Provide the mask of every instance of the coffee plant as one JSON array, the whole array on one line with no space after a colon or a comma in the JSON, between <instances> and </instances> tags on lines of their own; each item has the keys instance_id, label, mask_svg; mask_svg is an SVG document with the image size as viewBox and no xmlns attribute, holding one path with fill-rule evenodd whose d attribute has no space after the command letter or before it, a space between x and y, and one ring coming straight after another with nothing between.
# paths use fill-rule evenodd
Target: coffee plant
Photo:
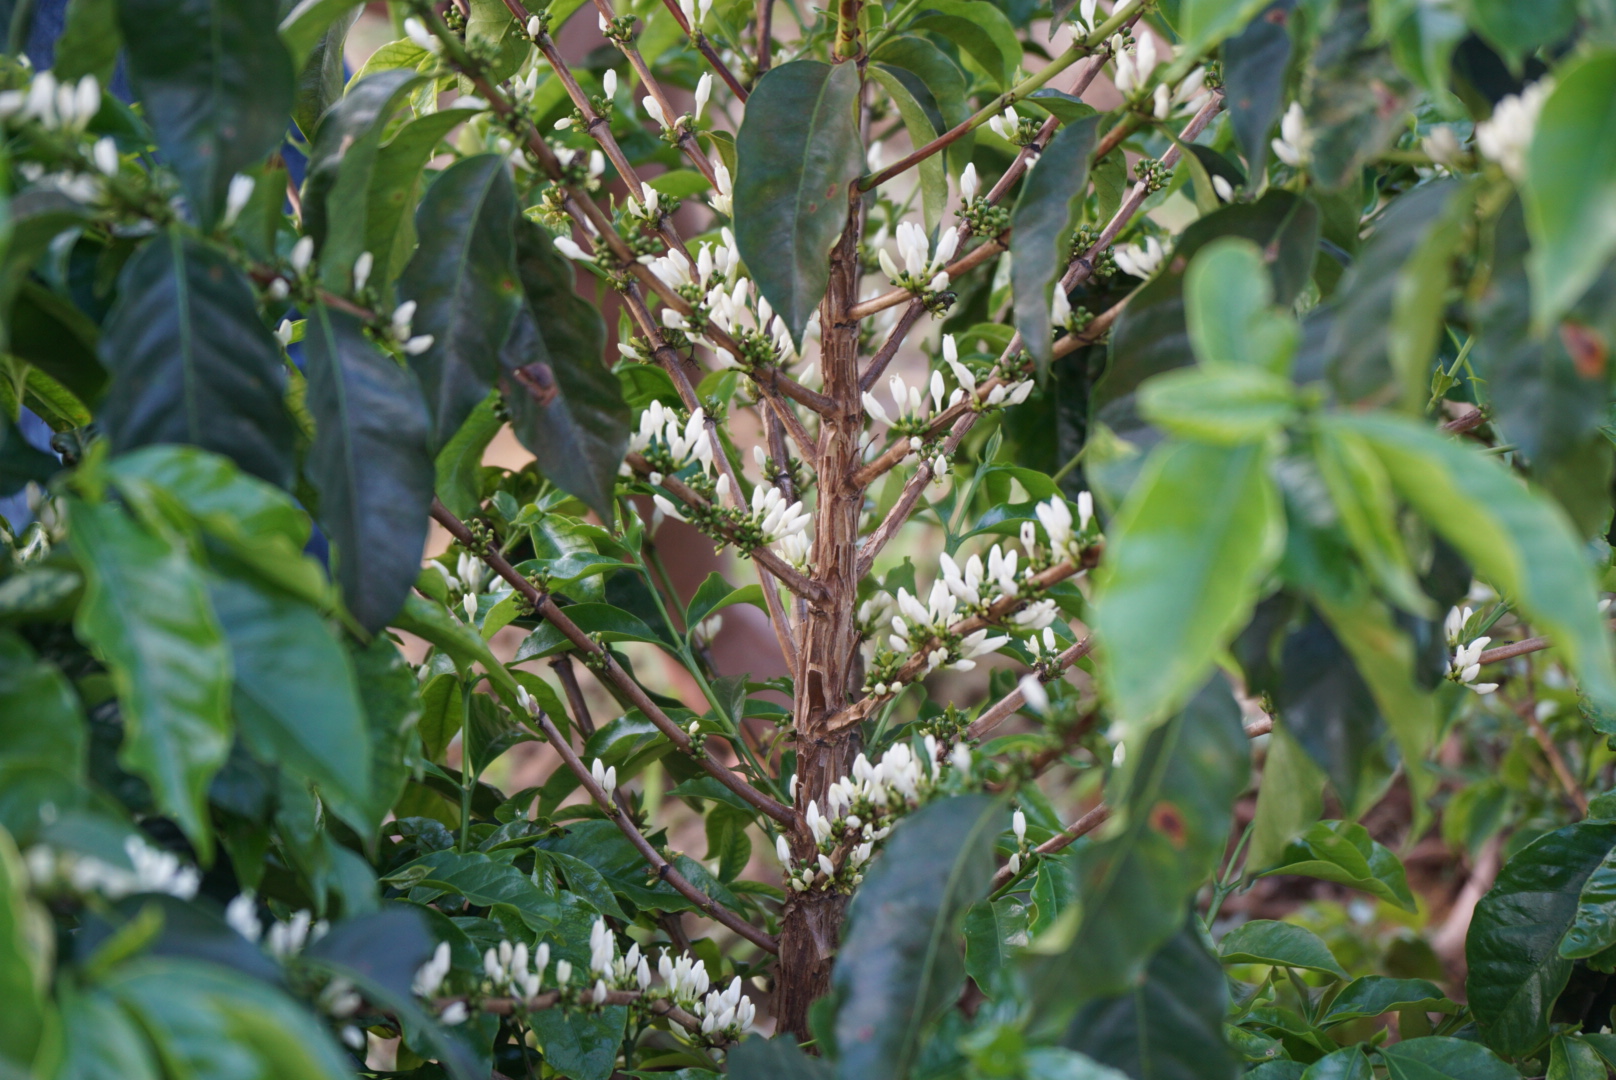
<instances>
[{"instance_id":1,"label":"coffee plant","mask_svg":"<svg viewBox=\"0 0 1616 1080\"><path fill-rule=\"evenodd\" d=\"M1600 1080L1616 1065L1616 668L1607 616L1616 456L1616 5L1610 0L1098 0L591 0L388 0L365 15L394 37L366 57L347 47L353 0L73 0L43 62L34 3L0 2L0 130L0 1077L77 1080L332 1080L336 1077L843 1080ZM676 585L672 538L697 532L728 560L694 590ZM778 653L779 669L755 677L715 645L726 619ZM491 464L507 436L532 454L522 468Z\"/></svg>"}]
</instances>

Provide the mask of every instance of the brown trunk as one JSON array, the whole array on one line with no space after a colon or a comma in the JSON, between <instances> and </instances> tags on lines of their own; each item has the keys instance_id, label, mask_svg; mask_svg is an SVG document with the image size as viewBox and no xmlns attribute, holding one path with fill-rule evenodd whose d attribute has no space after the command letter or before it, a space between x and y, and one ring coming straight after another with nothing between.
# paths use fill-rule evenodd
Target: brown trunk
<instances>
[{"instance_id":1,"label":"brown trunk","mask_svg":"<svg viewBox=\"0 0 1616 1080\"><path fill-rule=\"evenodd\" d=\"M863 413L858 386L858 324L846 315L857 299L860 216L856 204L831 259L829 285L821 307L823 392L837 404L834 414L823 418L817 456L818 499L813 556L816 577L828 587L828 599L808 607L795 679L794 726L797 743L797 806L800 813L812 799L824 809L828 786L849 772L860 746L856 727L828 735L825 721L848 704L857 646L856 610L858 530L864 492L851 481L858 466ZM778 1027L803 1039L809 1038L807 1019L809 1006L827 992L846 898L836 892L817 890L793 895L786 905L781 930L775 1002ZM804 833L791 838L797 860L813 858L812 839Z\"/></svg>"}]
</instances>

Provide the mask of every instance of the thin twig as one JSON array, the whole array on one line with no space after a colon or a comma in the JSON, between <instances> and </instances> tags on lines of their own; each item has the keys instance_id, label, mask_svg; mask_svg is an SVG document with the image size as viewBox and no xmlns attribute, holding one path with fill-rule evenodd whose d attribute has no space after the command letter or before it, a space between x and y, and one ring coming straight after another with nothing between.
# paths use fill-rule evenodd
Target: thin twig
<instances>
[{"instance_id":1,"label":"thin twig","mask_svg":"<svg viewBox=\"0 0 1616 1080\"><path fill-rule=\"evenodd\" d=\"M1025 694L1019 684L1010 692L979 715L966 729L966 738L977 741L1026 704ZM1093 649L1093 636L1089 635L1062 651L1056 659L1048 664L1051 673L1041 681L1051 681L1067 668Z\"/></svg>"},{"instance_id":2,"label":"thin twig","mask_svg":"<svg viewBox=\"0 0 1616 1080\"><path fill-rule=\"evenodd\" d=\"M666 1017L692 1033L700 1033L701 1021L666 998L651 998L638 991L610 990L601 1005L626 1005L644 1001L648 1010L654 1015ZM475 1003L480 1011L499 1016L520 1015L554 1007L562 1003L561 991L547 991L530 998L524 999L504 997L485 998ZM453 1003L472 1004L469 998L458 996L438 999L434 1003L434 1011L439 1012Z\"/></svg>"},{"instance_id":3,"label":"thin twig","mask_svg":"<svg viewBox=\"0 0 1616 1080\"><path fill-rule=\"evenodd\" d=\"M568 618L549 596L541 592L525 578L493 547L479 544L465 524L436 499L430 513L467 550L475 552L531 605L539 616L554 625L575 648L593 658L590 668L602 681L610 684L633 706L638 709L682 752L694 757L706 772L750 804L784 824L795 826L796 816L793 810L754 788L743 778L706 753L697 753L688 733L671 719L621 667L610 653Z\"/></svg>"}]
</instances>

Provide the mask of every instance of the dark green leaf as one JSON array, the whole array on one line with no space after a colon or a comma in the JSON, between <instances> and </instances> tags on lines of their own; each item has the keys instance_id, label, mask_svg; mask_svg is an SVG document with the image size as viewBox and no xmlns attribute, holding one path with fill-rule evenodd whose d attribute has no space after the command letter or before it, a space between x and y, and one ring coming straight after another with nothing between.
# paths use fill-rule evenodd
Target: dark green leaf
<instances>
[{"instance_id":1,"label":"dark green leaf","mask_svg":"<svg viewBox=\"0 0 1616 1080\"><path fill-rule=\"evenodd\" d=\"M729 1051L727 1074L735 1080L831 1080L836 1072L830 1063L819 1057L810 1057L802 1051L790 1035L768 1040L754 1034Z\"/></svg>"},{"instance_id":2,"label":"dark green leaf","mask_svg":"<svg viewBox=\"0 0 1616 1080\"><path fill-rule=\"evenodd\" d=\"M803 330L826 291L829 271L827 256L847 222L851 186L864 169L864 152L853 112L860 87L857 66L800 59L770 69L753 89L736 142L737 169L734 181L734 215L739 249L763 296L781 316L799 347Z\"/></svg>"},{"instance_id":3,"label":"dark green leaf","mask_svg":"<svg viewBox=\"0 0 1616 1080\"><path fill-rule=\"evenodd\" d=\"M762 608L763 600L760 589L752 585L735 588L717 572L711 572L692 597L687 609L687 624L694 627L714 614L737 603L750 603Z\"/></svg>"},{"instance_id":4,"label":"dark green leaf","mask_svg":"<svg viewBox=\"0 0 1616 1080\"><path fill-rule=\"evenodd\" d=\"M417 244L413 212L423 180L423 169L451 131L477 114L470 109L447 109L404 122L377 155L365 201L366 230L364 248L376 257L371 282L384 287L402 271Z\"/></svg>"},{"instance_id":5,"label":"dark green leaf","mask_svg":"<svg viewBox=\"0 0 1616 1080\"><path fill-rule=\"evenodd\" d=\"M75 617L75 631L109 667L118 696L125 730L120 762L150 784L159 806L174 818L201 852L212 848L205 799L208 783L230 753L230 652L210 605L201 574L182 549L139 527L114 505L70 502L72 544L87 578L87 591Z\"/></svg>"},{"instance_id":6,"label":"dark green leaf","mask_svg":"<svg viewBox=\"0 0 1616 1080\"><path fill-rule=\"evenodd\" d=\"M454 674L445 672L432 677L421 687L422 715L418 726L425 752L429 760L440 761L450 742L463 729L465 718L465 704L460 681Z\"/></svg>"},{"instance_id":7,"label":"dark green leaf","mask_svg":"<svg viewBox=\"0 0 1616 1080\"><path fill-rule=\"evenodd\" d=\"M1271 734L1263 764L1262 781L1258 791L1252 836L1247 854L1247 867L1251 870L1267 869L1283 857L1284 848L1321 817L1326 776L1309 757L1289 731L1290 718L1296 714L1295 703L1281 710L1281 717ZM1327 713L1324 731L1344 729L1343 734L1356 733L1356 724L1331 724L1332 716ZM1367 699L1367 691L1360 683L1349 690L1357 695L1353 705L1361 709ZM1328 701L1331 687L1328 680L1316 680L1319 700ZM1337 646L1335 652L1338 665L1350 666Z\"/></svg>"},{"instance_id":8,"label":"dark green leaf","mask_svg":"<svg viewBox=\"0 0 1616 1080\"><path fill-rule=\"evenodd\" d=\"M938 136L937 129L898 71L878 63L867 67L868 75L880 85L899 112L912 146L925 146ZM946 208L948 197L948 182L944 167L944 155L938 154L922 160L917 167L922 199L923 217L928 234L936 230Z\"/></svg>"},{"instance_id":9,"label":"dark green leaf","mask_svg":"<svg viewBox=\"0 0 1616 1080\"><path fill-rule=\"evenodd\" d=\"M411 360L431 411L434 449L442 446L494 385L500 374L499 354L521 306L521 289L515 265L514 223L516 219L516 199L507 158L490 154L465 158L443 172L434 182L415 213L419 245L398 282L402 298L418 302L412 332L434 337L432 346Z\"/></svg>"},{"instance_id":10,"label":"dark green leaf","mask_svg":"<svg viewBox=\"0 0 1616 1080\"><path fill-rule=\"evenodd\" d=\"M426 539L434 470L428 446L428 421L415 376L365 338L363 326L355 317L320 306L310 314L306 339L309 369L309 405L317 426L306 469L320 497L320 521L336 547L336 575L348 607L366 630L377 631L395 615L417 576Z\"/></svg>"},{"instance_id":11,"label":"dark green leaf","mask_svg":"<svg viewBox=\"0 0 1616 1080\"><path fill-rule=\"evenodd\" d=\"M1432 1036L1405 1040L1379 1049L1380 1056L1387 1067L1389 1080L1518 1080L1519 1074L1485 1047L1473 1042L1449 1037Z\"/></svg>"},{"instance_id":12,"label":"dark green leaf","mask_svg":"<svg viewBox=\"0 0 1616 1080\"><path fill-rule=\"evenodd\" d=\"M483 494L482 481L482 462L488 447L503 426L499 408L500 398L496 392L491 393L474 409L460 428L438 452L435 459L436 492L440 500L452 513L463 519L476 516L481 510Z\"/></svg>"},{"instance_id":13,"label":"dark green leaf","mask_svg":"<svg viewBox=\"0 0 1616 1080\"><path fill-rule=\"evenodd\" d=\"M1296 0L1278 0L1247 24L1244 30L1226 42L1222 51L1226 101L1236 138L1254 177L1262 174L1269 152L1269 135L1280 114L1284 99L1285 76L1292 50L1289 21Z\"/></svg>"},{"instance_id":14,"label":"dark green leaf","mask_svg":"<svg viewBox=\"0 0 1616 1080\"><path fill-rule=\"evenodd\" d=\"M1224 237L1209 244L1192 259L1183 281L1186 322L1193 350L1202 365L1211 368L1248 370L1253 368L1280 375L1287 374L1298 341L1298 328L1290 314L1275 309L1274 292L1263 253L1254 242L1242 237Z\"/></svg>"},{"instance_id":15,"label":"dark green leaf","mask_svg":"<svg viewBox=\"0 0 1616 1080\"><path fill-rule=\"evenodd\" d=\"M392 810L410 772L410 763L419 756L413 752L415 727L422 717L422 703L415 672L397 646L387 635L379 635L366 646L349 643L349 652L366 719L370 764L370 788L363 809L365 824L362 834L368 837Z\"/></svg>"},{"instance_id":16,"label":"dark green leaf","mask_svg":"<svg viewBox=\"0 0 1616 1080\"><path fill-rule=\"evenodd\" d=\"M100 353L113 378L99 421L117 453L156 443L188 443L228 456L248 472L285 488L291 484L293 427L283 402L285 379L281 349L259 318L251 285L222 253L173 229L149 241L126 265L120 277L118 300L107 319L100 342Z\"/></svg>"},{"instance_id":17,"label":"dark green leaf","mask_svg":"<svg viewBox=\"0 0 1616 1080\"><path fill-rule=\"evenodd\" d=\"M1539 116L1527 158L1527 177L1522 190L1533 244L1527 259L1533 286L1535 329L1542 333L1568 311L1616 253L1616 229L1605 210L1616 195L1616 106L1616 53L1601 51L1588 54L1556 72L1554 87ZM1551 1L1544 6L1570 17L1572 4ZM1491 0L1486 6L1502 10L1510 5ZM1541 26L1535 9L1526 21Z\"/></svg>"},{"instance_id":18,"label":"dark green leaf","mask_svg":"<svg viewBox=\"0 0 1616 1080\"><path fill-rule=\"evenodd\" d=\"M1570 958L1589 958L1616 944L1616 851L1606 854L1582 886L1573 924L1559 943L1559 955Z\"/></svg>"},{"instance_id":19,"label":"dark green leaf","mask_svg":"<svg viewBox=\"0 0 1616 1080\"><path fill-rule=\"evenodd\" d=\"M1343 978L1348 977L1327 946L1316 934L1302 926L1270 920L1252 920L1233 929L1218 943L1220 956L1224 963L1255 963L1317 971Z\"/></svg>"},{"instance_id":20,"label":"dark green leaf","mask_svg":"<svg viewBox=\"0 0 1616 1080\"><path fill-rule=\"evenodd\" d=\"M979 987L988 988L998 972L1009 966L1022 947L1028 943L1029 909L1015 897L1005 897L996 901L981 901L974 905L967 914L964 926L966 949L966 971Z\"/></svg>"},{"instance_id":21,"label":"dark green leaf","mask_svg":"<svg viewBox=\"0 0 1616 1080\"><path fill-rule=\"evenodd\" d=\"M15 356L40 369L86 404L98 404L109 375L96 353L99 328L71 302L33 280L22 284L9 316L10 351Z\"/></svg>"},{"instance_id":22,"label":"dark green leaf","mask_svg":"<svg viewBox=\"0 0 1616 1080\"><path fill-rule=\"evenodd\" d=\"M1003 825L1004 805L985 796L963 796L932 803L901 822L849 907L847 930L833 974L833 985L840 999L835 1038L841 1057L839 1075L847 1080L875 1080L906 1075L920 1051L922 1028L938 1011L954 1001L965 973L957 942L965 911L985 893L993 872L992 844Z\"/></svg>"},{"instance_id":23,"label":"dark green leaf","mask_svg":"<svg viewBox=\"0 0 1616 1080\"><path fill-rule=\"evenodd\" d=\"M531 1023L547 1064L561 1075L576 1080L607 1080L612 1075L628 1018L628 1009L623 1006L609 1006L599 1010L565 1012L560 1009L545 1009L532 1015Z\"/></svg>"},{"instance_id":24,"label":"dark green leaf","mask_svg":"<svg viewBox=\"0 0 1616 1080\"><path fill-rule=\"evenodd\" d=\"M1323 1026L1363 1018L1373 1017L1404 1008L1450 1012L1457 1008L1435 984L1422 979L1399 979L1382 976L1366 976L1348 983L1334 998L1317 1021Z\"/></svg>"},{"instance_id":25,"label":"dark green leaf","mask_svg":"<svg viewBox=\"0 0 1616 1080\"><path fill-rule=\"evenodd\" d=\"M1266 454L1261 446L1218 447L1174 442L1157 450L1110 528L1106 564L1094 601L1096 628L1105 644L1100 659L1104 683L1119 720L1138 731L1159 720L1204 680L1215 659L1253 609L1257 588L1282 551L1284 523L1279 498L1266 472Z\"/></svg>"},{"instance_id":26,"label":"dark green leaf","mask_svg":"<svg viewBox=\"0 0 1616 1080\"><path fill-rule=\"evenodd\" d=\"M599 634L602 641L639 641L662 645L662 640L642 621L626 611L608 604L577 604L566 608L567 615L582 629L591 634ZM526 638L518 650L515 662L531 659L541 659L571 649L571 642L547 621Z\"/></svg>"},{"instance_id":27,"label":"dark green leaf","mask_svg":"<svg viewBox=\"0 0 1616 1080\"><path fill-rule=\"evenodd\" d=\"M1354 1046L1330 1053L1311 1064L1301 1076L1301 1080L1374 1080L1374 1070L1368 1058L1360 1047Z\"/></svg>"},{"instance_id":28,"label":"dark green leaf","mask_svg":"<svg viewBox=\"0 0 1616 1080\"><path fill-rule=\"evenodd\" d=\"M1501 593L1511 596L1538 628L1555 640L1578 677L1584 694L1608 707L1616 706L1616 669L1612 665L1608 633L1597 610L1597 597L1578 540L1559 508L1521 486L1499 463L1437 433L1432 428L1388 416L1341 416L1335 421L1352 427L1374 447L1398 492Z\"/></svg>"},{"instance_id":29,"label":"dark green leaf","mask_svg":"<svg viewBox=\"0 0 1616 1080\"><path fill-rule=\"evenodd\" d=\"M1016 329L1044 373L1051 359L1051 333L1050 312L1053 292L1066 268L1071 238L1080 218L1087 191L1088 162L1095 142L1098 120L1097 116L1062 125L1027 175L1011 218L1011 271Z\"/></svg>"},{"instance_id":30,"label":"dark green leaf","mask_svg":"<svg viewBox=\"0 0 1616 1080\"><path fill-rule=\"evenodd\" d=\"M1023 57L1023 49L1009 20L999 8L986 0L926 0L920 13L910 24L915 28L936 32L956 44L982 67L1001 89L1008 88Z\"/></svg>"},{"instance_id":31,"label":"dark green leaf","mask_svg":"<svg viewBox=\"0 0 1616 1080\"><path fill-rule=\"evenodd\" d=\"M1552 1040L1547 1080L1606 1080L1609 1074L1599 1050L1587 1039L1573 1035L1556 1035Z\"/></svg>"},{"instance_id":32,"label":"dark green leaf","mask_svg":"<svg viewBox=\"0 0 1616 1080\"><path fill-rule=\"evenodd\" d=\"M297 0L280 21L279 32L289 51L295 66L303 66L316 49L329 28L351 13L357 5L354 0Z\"/></svg>"},{"instance_id":33,"label":"dark green leaf","mask_svg":"<svg viewBox=\"0 0 1616 1080\"><path fill-rule=\"evenodd\" d=\"M560 917L560 911L554 899L543 892L525 874L509 863L480 852L459 853L437 852L399 868L394 876L405 874L416 867L427 868L426 877L414 883L417 892L454 892L478 907L504 906L510 909L531 930L542 933L552 928Z\"/></svg>"},{"instance_id":34,"label":"dark green leaf","mask_svg":"<svg viewBox=\"0 0 1616 1080\"><path fill-rule=\"evenodd\" d=\"M1120 1069L1135 1080L1233 1080L1241 1071L1222 1034L1227 992L1222 970L1199 936L1193 921L1167 940L1145 968L1142 978L1127 993L1090 1002L1075 1016L1062 1042L1101 1063Z\"/></svg>"},{"instance_id":35,"label":"dark green leaf","mask_svg":"<svg viewBox=\"0 0 1616 1080\"><path fill-rule=\"evenodd\" d=\"M1081 965L1084 975L1081 987L1063 986L1062 998L1073 1003L1126 992L1160 948L1182 927L1185 905L1212 872L1227 843L1233 801L1244 788L1249 769L1249 745L1240 722L1240 711L1223 676L1214 676L1176 717L1130 745L1111 799L1121 828L1077 851L1081 917L1076 934L1060 953L1039 966L1039 985L1049 986L1051 978L1064 981L1074 965Z\"/></svg>"},{"instance_id":36,"label":"dark green leaf","mask_svg":"<svg viewBox=\"0 0 1616 1080\"><path fill-rule=\"evenodd\" d=\"M0 1012L0 1062L25 1075L53 1018L51 1001L47 993L50 980L48 943L39 937L49 924L28 896L29 877L21 857L10 835L0 828L0 995L7 1004Z\"/></svg>"},{"instance_id":37,"label":"dark green leaf","mask_svg":"<svg viewBox=\"0 0 1616 1080\"><path fill-rule=\"evenodd\" d=\"M153 1057L153 1049L134 1019L102 990L84 994L63 995L62 1012L64 1029L75 1032L75 1037L66 1041L60 1075L85 1080L160 1080L163 1075Z\"/></svg>"},{"instance_id":38,"label":"dark green leaf","mask_svg":"<svg viewBox=\"0 0 1616 1080\"><path fill-rule=\"evenodd\" d=\"M360 14L360 7L354 6L326 28L302 64L297 77L293 120L307 139L315 133L320 118L333 104L341 99L348 73L345 60L345 46L348 33Z\"/></svg>"},{"instance_id":39,"label":"dark green leaf","mask_svg":"<svg viewBox=\"0 0 1616 1080\"><path fill-rule=\"evenodd\" d=\"M317 612L298 601L242 581L213 580L209 590L213 607L231 650L234 675L233 708L242 736L264 761L292 767L318 783L335 810L359 831L371 827L362 811L369 793L369 747L365 723L348 659L337 638Z\"/></svg>"},{"instance_id":40,"label":"dark green leaf","mask_svg":"<svg viewBox=\"0 0 1616 1080\"><path fill-rule=\"evenodd\" d=\"M1560 954L1558 945L1577 916L1580 889L1616 846L1616 822L1580 822L1543 835L1515 855L1505 865L1493 887L1477 905L1466 940L1467 996L1483 1040L1494 1049L1509 1056L1525 1056L1535 1051L1548 1039L1551 1008L1572 972L1573 962Z\"/></svg>"},{"instance_id":41,"label":"dark green leaf","mask_svg":"<svg viewBox=\"0 0 1616 1080\"><path fill-rule=\"evenodd\" d=\"M1575 0L1539 0L1525 9L1510 0L1467 0L1463 6L1471 27L1518 68L1523 58L1542 46L1557 43L1575 27L1578 6Z\"/></svg>"},{"instance_id":42,"label":"dark green leaf","mask_svg":"<svg viewBox=\"0 0 1616 1080\"><path fill-rule=\"evenodd\" d=\"M309 945L303 955L308 959L339 964L348 971L360 973L373 984L382 986L399 995L410 994L416 972L430 957L435 945L419 910L405 905L390 905L379 911L335 924L326 935Z\"/></svg>"},{"instance_id":43,"label":"dark green leaf","mask_svg":"<svg viewBox=\"0 0 1616 1080\"><path fill-rule=\"evenodd\" d=\"M122 42L117 23L117 0L70 0L66 6L65 26L55 44L55 55L51 70L61 81L76 80L85 75L95 75L104 87L110 82Z\"/></svg>"},{"instance_id":44,"label":"dark green leaf","mask_svg":"<svg viewBox=\"0 0 1616 1080\"><path fill-rule=\"evenodd\" d=\"M24 762L56 770L68 776L80 776L84 769L87 732L80 702L62 672L53 664L38 657L24 640L8 630L0 630L0 759L8 763Z\"/></svg>"},{"instance_id":45,"label":"dark green leaf","mask_svg":"<svg viewBox=\"0 0 1616 1080\"><path fill-rule=\"evenodd\" d=\"M137 95L154 130L163 158L178 171L197 220L210 228L222 210L231 178L261 160L282 142L294 97L294 73L290 57L277 33L277 0L118 0L118 17Z\"/></svg>"},{"instance_id":46,"label":"dark green leaf","mask_svg":"<svg viewBox=\"0 0 1616 1080\"><path fill-rule=\"evenodd\" d=\"M558 256L545 230L525 220L517 224L517 265L526 303L500 356L504 371L501 381L517 438L536 455L539 470L560 489L581 499L605 521L613 520L612 493L627 444L631 414L623 399L620 384L605 362L605 328L598 310L578 296L574 288L572 264Z\"/></svg>"},{"instance_id":47,"label":"dark green leaf","mask_svg":"<svg viewBox=\"0 0 1616 1080\"><path fill-rule=\"evenodd\" d=\"M1343 4L1320 37L1313 53L1313 71L1309 72L1305 127L1313 134L1311 172L1326 190L1342 189L1354 182L1362 166L1375 159L1404 129L1405 104L1412 95L1412 87L1392 59L1388 48L1377 45L1371 35L1366 2Z\"/></svg>"}]
</instances>

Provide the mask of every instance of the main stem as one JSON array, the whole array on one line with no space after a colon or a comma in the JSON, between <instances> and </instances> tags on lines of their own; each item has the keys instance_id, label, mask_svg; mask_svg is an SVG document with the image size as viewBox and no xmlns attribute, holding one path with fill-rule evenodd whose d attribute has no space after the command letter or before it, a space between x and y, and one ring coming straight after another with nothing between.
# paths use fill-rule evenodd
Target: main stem
<instances>
[{"instance_id":1,"label":"main stem","mask_svg":"<svg viewBox=\"0 0 1616 1080\"><path fill-rule=\"evenodd\" d=\"M856 482L863 415L858 386L858 323L849 313L857 300L861 217L857 202L850 209L848 223L831 257L829 284L821 309L823 390L835 405L823 418L817 452L818 500L813 555L816 579L826 587L823 599L808 601L795 677L794 726L797 756L796 802L800 821L810 799L826 808L829 785L850 772L861 743L857 725L832 732L827 722L848 704L857 654L856 608L858 531L864 489ZM804 1040L810 1037L807 1020L810 1005L829 991L831 968L847 898L838 892L818 889L790 895L780 931L776 1010L778 1026ZM812 839L805 830L790 836L795 861L812 863L815 853Z\"/></svg>"}]
</instances>

